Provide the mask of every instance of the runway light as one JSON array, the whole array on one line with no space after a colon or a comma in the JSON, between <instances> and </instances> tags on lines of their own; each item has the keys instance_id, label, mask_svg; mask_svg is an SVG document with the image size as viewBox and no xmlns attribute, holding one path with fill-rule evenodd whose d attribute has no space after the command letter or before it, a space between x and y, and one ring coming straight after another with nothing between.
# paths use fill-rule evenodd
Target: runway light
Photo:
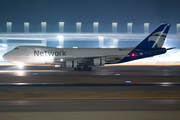
<instances>
[{"instance_id":1,"label":"runway light","mask_svg":"<svg viewBox=\"0 0 180 120\"><path fill-rule=\"evenodd\" d=\"M38 73L33 73L33 75L38 75Z\"/></svg>"},{"instance_id":2,"label":"runway light","mask_svg":"<svg viewBox=\"0 0 180 120\"><path fill-rule=\"evenodd\" d=\"M20 69L23 69L24 65L23 63L19 63L18 66Z\"/></svg>"},{"instance_id":3,"label":"runway light","mask_svg":"<svg viewBox=\"0 0 180 120\"><path fill-rule=\"evenodd\" d=\"M126 83L131 83L131 81L126 81Z\"/></svg>"},{"instance_id":4,"label":"runway light","mask_svg":"<svg viewBox=\"0 0 180 120\"><path fill-rule=\"evenodd\" d=\"M121 75L119 74L114 74L117 75Z\"/></svg>"},{"instance_id":5,"label":"runway light","mask_svg":"<svg viewBox=\"0 0 180 120\"><path fill-rule=\"evenodd\" d=\"M15 83L15 85L27 85L27 83Z\"/></svg>"},{"instance_id":6,"label":"runway light","mask_svg":"<svg viewBox=\"0 0 180 120\"><path fill-rule=\"evenodd\" d=\"M171 86L173 84L169 82L164 82L160 84L162 85L160 86L168 87L166 86Z\"/></svg>"}]
</instances>

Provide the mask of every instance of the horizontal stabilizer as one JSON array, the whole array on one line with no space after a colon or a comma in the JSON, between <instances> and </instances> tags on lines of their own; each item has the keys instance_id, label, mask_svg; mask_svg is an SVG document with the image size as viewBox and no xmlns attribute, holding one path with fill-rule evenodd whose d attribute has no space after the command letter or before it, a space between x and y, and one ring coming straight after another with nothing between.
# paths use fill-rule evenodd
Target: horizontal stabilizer
<instances>
[{"instance_id":1,"label":"horizontal stabilizer","mask_svg":"<svg viewBox=\"0 0 180 120\"><path fill-rule=\"evenodd\" d=\"M167 48L166 50L176 49L174 48L176 47L171 47L173 48Z\"/></svg>"}]
</instances>

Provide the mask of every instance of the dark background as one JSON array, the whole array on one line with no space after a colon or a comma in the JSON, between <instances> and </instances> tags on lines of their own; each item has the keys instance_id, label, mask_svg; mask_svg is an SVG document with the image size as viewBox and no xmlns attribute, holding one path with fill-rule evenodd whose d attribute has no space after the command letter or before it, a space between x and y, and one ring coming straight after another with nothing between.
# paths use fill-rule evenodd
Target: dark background
<instances>
[{"instance_id":1,"label":"dark background","mask_svg":"<svg viewBox=\"0 0 180 120\"><path fill-rule=\"evenodd\" d=\"M147 22L150 23L150 32L162 22L171 23L172 25L170 33L176 33L176 24L180 22L180 0L0 0L0 32L6 32L6 22L12 22L12 32L24 32L24 22L30 22L30 32L41 32L41 22L47 22L47 32L58 32L59 28L58 27L58 22L65 22L65 32L76 32L76 22L82 22L82 32L93 32L93 22L99 22L99 32L112 32L112 22L118 22L118 32L127 32L127 22L133 22L133 32L138 33L143 33L143 24Z\"/></svg>"}]
</instances>

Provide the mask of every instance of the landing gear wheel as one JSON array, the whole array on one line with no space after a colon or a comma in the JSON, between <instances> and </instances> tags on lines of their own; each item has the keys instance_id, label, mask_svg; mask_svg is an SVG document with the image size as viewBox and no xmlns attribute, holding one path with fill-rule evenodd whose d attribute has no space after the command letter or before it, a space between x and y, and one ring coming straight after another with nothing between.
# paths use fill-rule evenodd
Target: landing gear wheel
<instances>
[{"instance_id":1,"label":"landing gear wheel","mask_svg":"<svg viewBox=\"0 0 180 120\"><path fill-rule=\"evenodd\" d=\"M82 71L82 68L79 67L78 69L77 67L78 71Z\"/></svg>"},{"instance_id":2,"label":"landing gear wheel","mask_svg":"<svg viewBox=\"0 0 180 120\"><path fill-rule=\"evenodd\" d=\"M87 68L83 68L83 71L87 71L88 69Z\"/></svg>"},{"instance_id":3,"label":"landing gear wheel","mask_svg":"<svg viewBox=\"0 0 180 120\"><path fill-rule=\"evenodd\" d=\"M88 71L92 71L92 67L90 67L89 66Z\"/></svg>"}]
</instances>

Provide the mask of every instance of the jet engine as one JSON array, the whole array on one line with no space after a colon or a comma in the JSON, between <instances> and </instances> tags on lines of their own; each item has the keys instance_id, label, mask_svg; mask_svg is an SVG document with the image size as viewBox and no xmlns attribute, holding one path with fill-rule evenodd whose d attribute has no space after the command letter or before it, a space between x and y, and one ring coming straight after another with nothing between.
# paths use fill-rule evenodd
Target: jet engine
<instances>
[{"instance_id":1,"label":"jet engine","mask_svg":"<svg viewBox=\"0 0 180 120\"><path fill-rule=\"evenodd\" d=\"M104 66L105 62L105 59L100 58L97 58L93 59L93 62L94 66Z\"/></svg>"},{"instance_id":2,"label":"jet engine","mask_svg":"<svg viewBox=\"0 0 180 120\"><path fill-rule=\"evenodd\" d=\"M76 68L77 66L77 61L66 61L66 67L69 68Z\"/></svg>"}]
</instances>

